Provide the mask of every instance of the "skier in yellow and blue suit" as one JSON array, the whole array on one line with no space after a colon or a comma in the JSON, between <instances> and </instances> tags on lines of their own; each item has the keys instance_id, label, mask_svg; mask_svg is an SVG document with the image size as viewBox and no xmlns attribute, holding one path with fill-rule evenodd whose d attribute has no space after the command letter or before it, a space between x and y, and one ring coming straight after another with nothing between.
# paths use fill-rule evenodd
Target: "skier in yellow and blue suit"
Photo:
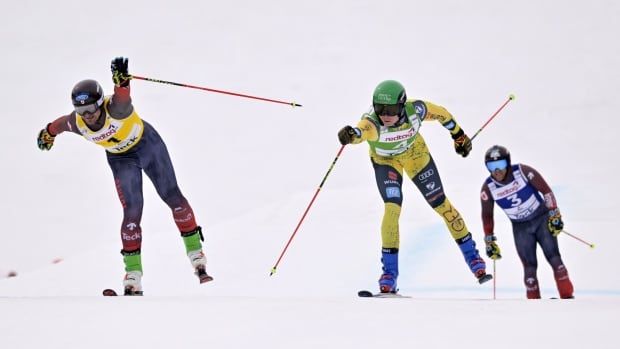
<instances>
[{"instance_id":1,"label":"skier in yellow and blue suit","mask_svg":"<svg viewBox=\"0 0 620 349\"><path fill-rule=\"evenodd\" d=\"M456 152L466 158L472 148L471 141L451 115L445 108L426 101L418 100L407 100L405 88L398 82L391 79L380 83L373 92L373 107L369 112L364 114L356 127L346 126L337 133L341 144L357 144L367 140L370 147L370 155L378 188L384 202L384 214L381 227L383 272L379 280L379 288L382 293L397 293L399 238L399 218L401 213L403 172L414 182L430 206L441 216L464 256L466 263L480 283L490 280L493 276L486 274L484 261L479 254L472 236L459 212L452 205L444 193L443 186L436 166L422 136L419 132L422 121L436 120L449 130L454 141Z\"/></svg>"}]
</instances>

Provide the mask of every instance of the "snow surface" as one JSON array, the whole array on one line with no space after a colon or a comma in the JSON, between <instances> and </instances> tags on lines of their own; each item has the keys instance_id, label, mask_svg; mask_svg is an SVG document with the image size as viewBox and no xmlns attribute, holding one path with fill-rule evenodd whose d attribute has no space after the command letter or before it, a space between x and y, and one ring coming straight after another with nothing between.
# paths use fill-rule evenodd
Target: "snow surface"
<instances>
[{"instance_id":1,"label":"snow surface","mask_svg":"<svg viewBox=\"0 0 620 349\"><path fill-rule=\"evenodd\" d=\"M0 280L0 348L189 348L374 348L378 347L461 348L498 347L619 348L614 330L620 309L620 279L615 248L620 241L617 229L616 143L620 64L620 4L615 1L357 1L115 1L98 2L25 0L4 3L0 14L2 135L0 153L3 193L0 203L0 270L17 270L19 277ZM381 204L365 145L346 147L274 276L268 274L340 147L335 134L342 125L354 124L369 105L374 85L385 79L400 79L410 95L446 106L471 136L512 92L518 97L475 139L473 153L464 160L454 153L449 135L439 124L425 123L422 132L438 165L449 198L461 212L479 244L482 236L478 190L487 174L481 159L488 146L499 143L511 149L513 160L534 166L547 178L556 193L569 232L596 244L595 250L565 235L560 237L561 251L575 286L575 301L548 300L557 294L550 268L539 251L539 276L544 300L525 301L521 270L506 217L496 209L496 232L504 258L497 263L497 299L493 301L492 284L477 285L443 224L410 182L404 185L405 199L401 221L401 291L412 299L358 299L358 289L375 289L379 272ZM118 232L122 214L103 150L73 135L60 136L51 152L40 152L35 145L36 134L46 123L71 110L68 96L74 83L84 78L96 78L111 92L109 60L120 55L129 57L133 74L301 103L299 108L142 81L131 83L135 109L159 130L170 149L180 185L205 229L209 269L216 281L200 286L191 271L169 211L146 180L144 189L143 252L145 298L103 298L101 289L120 286L123 273Z\"/></svg>"}]
</instances>

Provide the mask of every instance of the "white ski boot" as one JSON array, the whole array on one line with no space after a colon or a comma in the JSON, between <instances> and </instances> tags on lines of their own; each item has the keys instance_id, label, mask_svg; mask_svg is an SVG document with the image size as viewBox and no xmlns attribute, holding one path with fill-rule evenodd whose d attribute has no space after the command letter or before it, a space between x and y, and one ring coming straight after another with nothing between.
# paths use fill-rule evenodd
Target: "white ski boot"
<instances>
[{"instance_id":1,"label":"white ski boot","mask_svg":"<svg viewBox=\"0 0 620 349\"><path fill-rule=\"evenodd\" d=\"M213 278L206 273L206 258L202 250L192 251L188 252L188 257L195 271L195 275L199 278L200 283L205 283L213 280Z\"/></svg>"},{"instance_id":2,"label":"white ski boot","mask_svg":"<svg viewBox=\"0 0 620 349\"><path fill-rule=\"evenodd\" d=\"M143 295L142 287L141 283L142 273L141 271L130 271L126 273L123 281L124 291L124 296L139 296Z\"/></svg>"}]
</instances>

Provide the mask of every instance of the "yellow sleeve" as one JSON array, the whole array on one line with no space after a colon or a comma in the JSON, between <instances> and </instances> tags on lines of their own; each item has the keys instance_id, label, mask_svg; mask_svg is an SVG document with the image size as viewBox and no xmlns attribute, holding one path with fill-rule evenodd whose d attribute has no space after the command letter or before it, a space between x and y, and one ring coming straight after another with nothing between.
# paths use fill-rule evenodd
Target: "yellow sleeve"
<instances>
[{"instance_id":1,"label":"yellow sleeve","mask_svg":"<svg viewBox=\"0 0 620 349\"><path fill-rule=\"evenodd\" d=\"M444 107L431 103L432 102L422 101L426 107L426 116L424 117L424 121L431 120L435 120L440 122L444 127L450 131L451 135L457 134L461 129L461 128L452 115Z\"/></svg>"},{"instance_id":2,"label":"yellow sleeve","mask_svg":"<svg viewBox=\"0 0 620 349\"><path fill-rule=\"evenodd\" d=\"M371 141L376 141L379 137L379 133L376 125L370 119L364 118L358 122L357 127L361 134L360 136L355 138L352 143L355 144L361 143L361 142L370 140Z\"/></svg>"}]
</instances>

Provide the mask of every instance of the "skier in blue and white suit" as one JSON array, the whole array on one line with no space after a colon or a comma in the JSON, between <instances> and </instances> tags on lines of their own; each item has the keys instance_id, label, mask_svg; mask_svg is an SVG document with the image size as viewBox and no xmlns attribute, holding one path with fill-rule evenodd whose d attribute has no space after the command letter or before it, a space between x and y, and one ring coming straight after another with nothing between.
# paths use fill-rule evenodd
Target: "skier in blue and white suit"
<instances>
[{"instance_id":1,"label":"skier in blue and white suit","mask_svg":"<svg viewBox=\"0 0 620 349\"><path fill-rule=\"evenodd\" d=\"M553 193L549 186L540 174L532 167L522 164L511 164L509 151L503 146L495 145L486 152L485 163L490 175L484 182L481 192L482 215L487 255L494 260L501 258L501 254L494 233L493 209L496 202L512 222L513 230L513 235L517 251L524 268L524 280L528 299L541 299L537 276L537 259L536 252L537 244L541 246L546 259L552 267L557 287L561 298L573 298L573 286L569 278L567 270L560 256L557 235L563 230L563 221Z\"/></svg>"}]
</instances>

